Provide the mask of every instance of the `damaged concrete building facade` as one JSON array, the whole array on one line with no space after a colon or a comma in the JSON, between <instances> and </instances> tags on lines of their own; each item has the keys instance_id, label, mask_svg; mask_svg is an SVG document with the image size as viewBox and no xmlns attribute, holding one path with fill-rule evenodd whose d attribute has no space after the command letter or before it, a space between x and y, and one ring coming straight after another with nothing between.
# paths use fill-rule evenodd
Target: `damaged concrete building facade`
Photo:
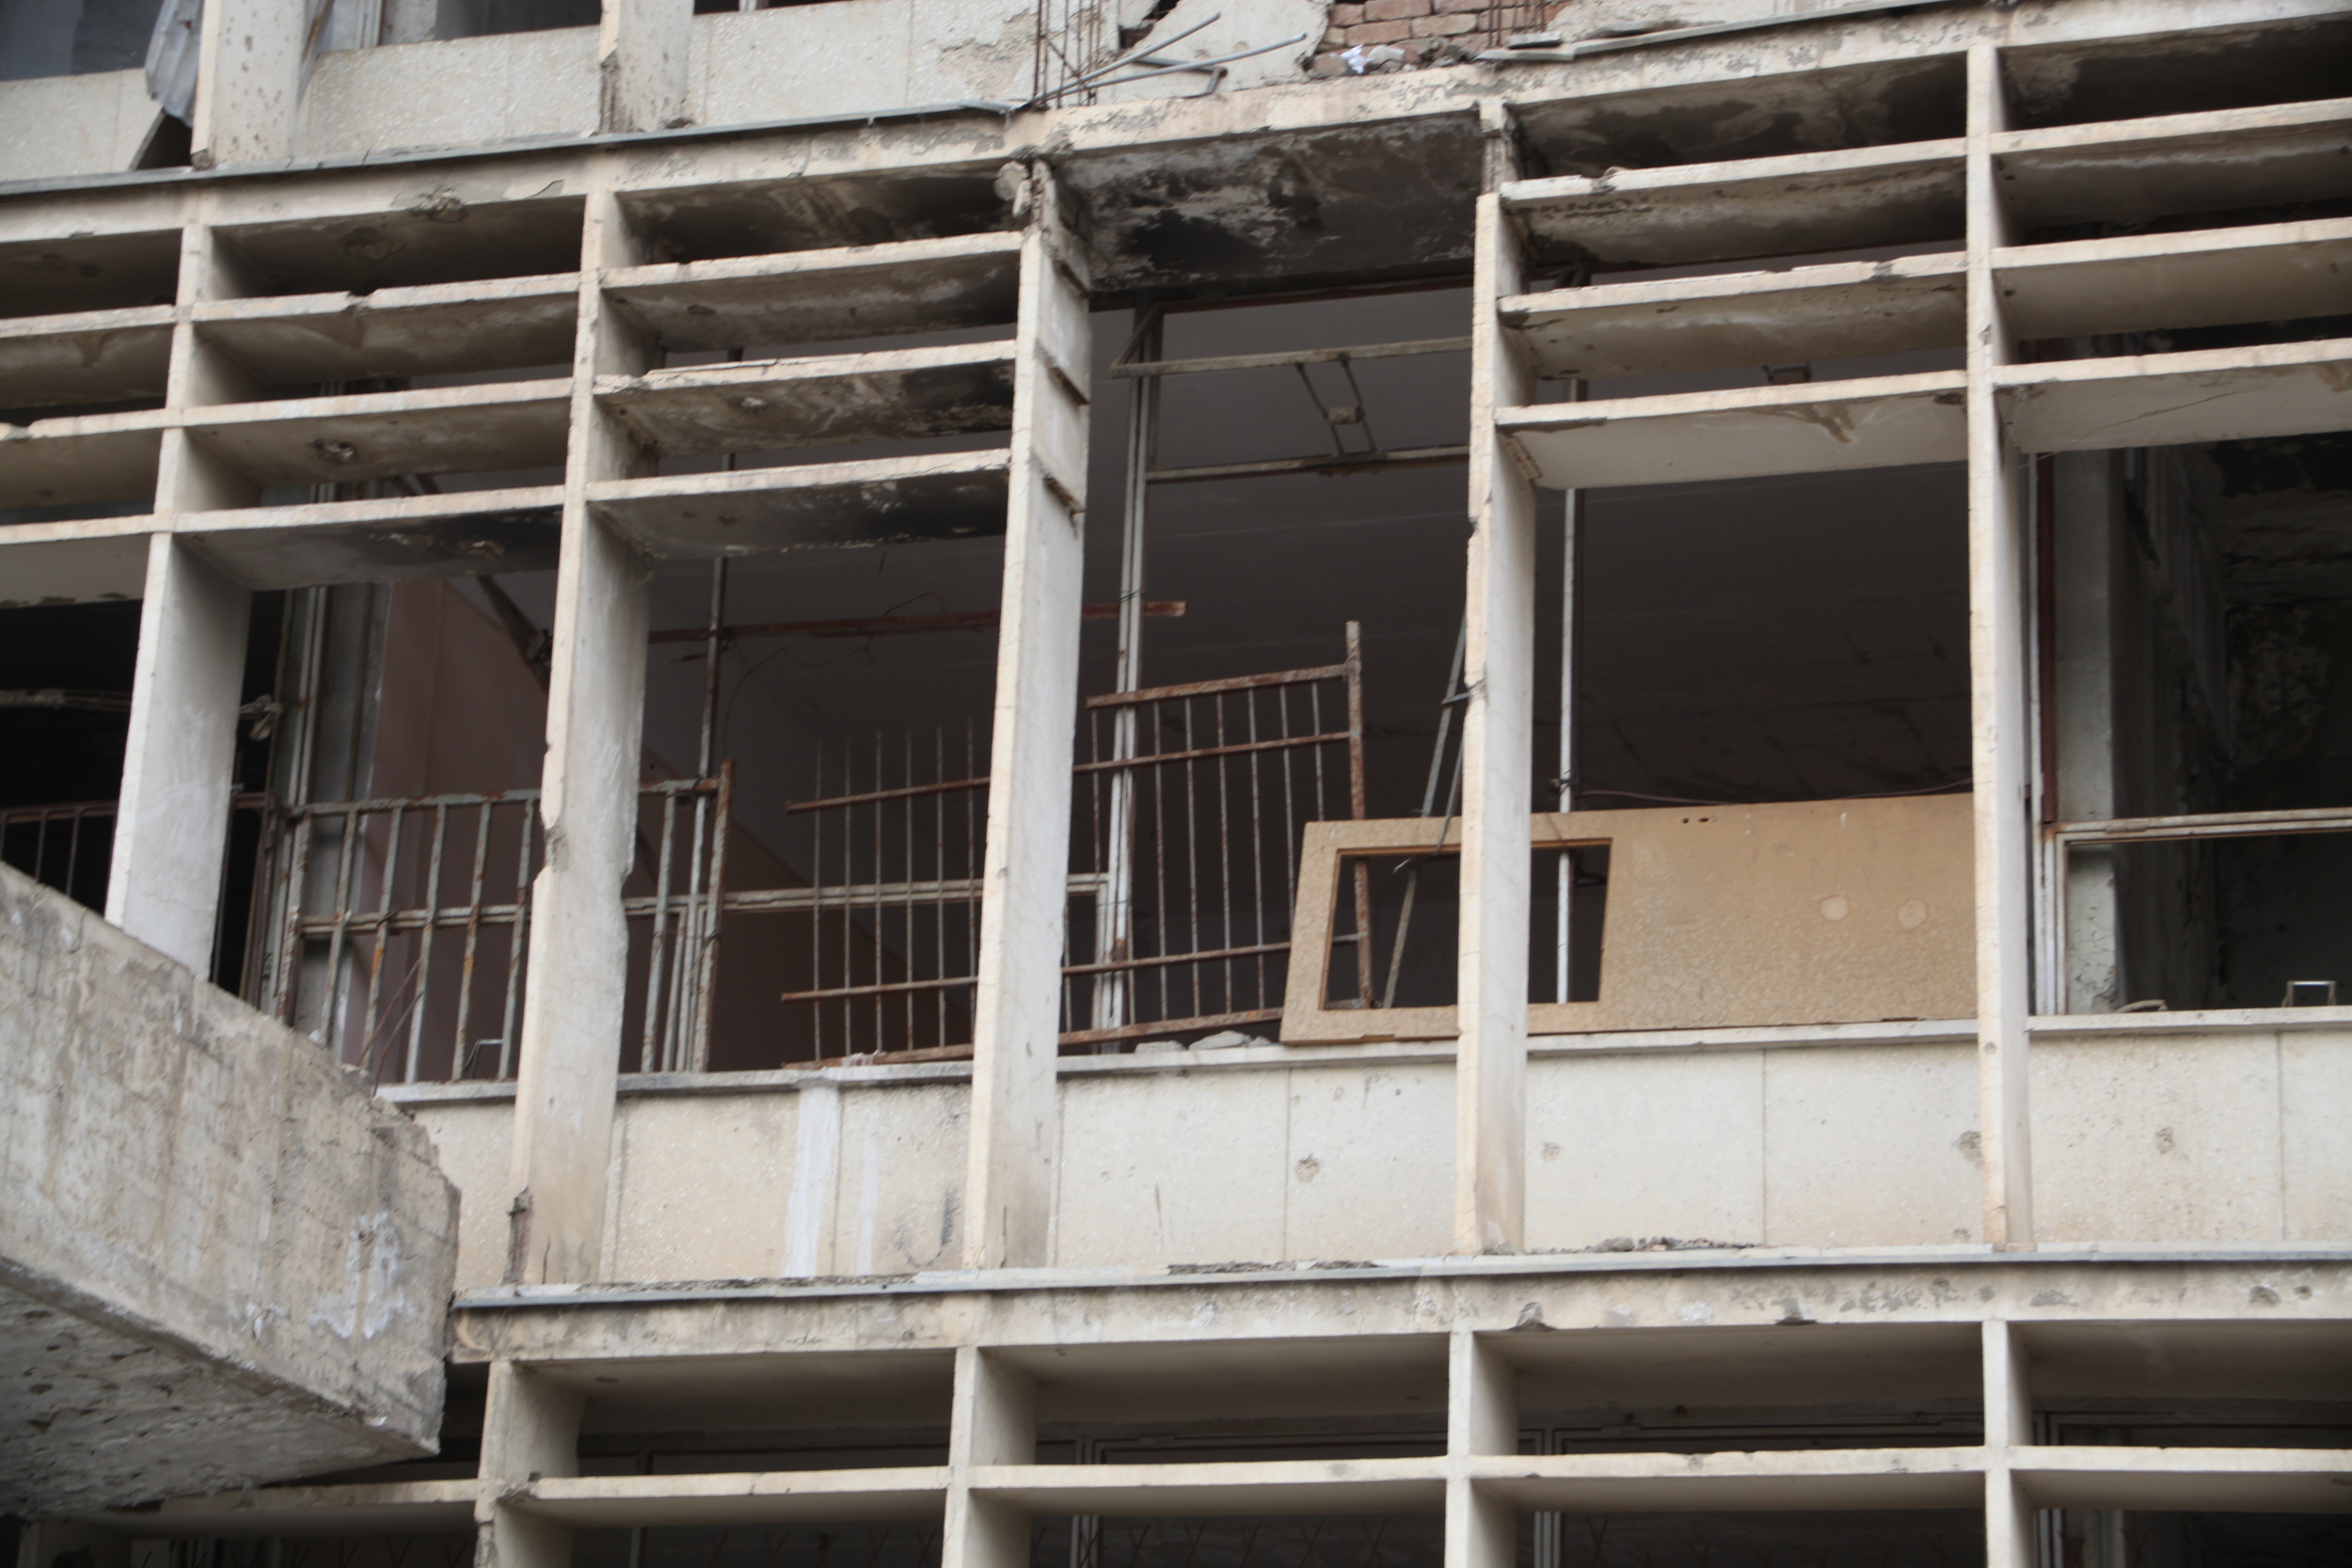
<instances>
[{"instance_id":1,"label":"damaged concrete building facade","mask_svg":"<svg viewBox=\"0 0 2352 1568\"><path fill-rule=\"evenodd\" d=\"M294 1033L422 1130L461 1200L438 1453L359 1469L342 1452L33 1524L30 1568L1201 1568L2314 1564L2352 1558L2352 8L2330 0L1460 4L1454 0L803 0L800 4L0 0L0 846L8 863Z\"/></svg>"}]
</instances>

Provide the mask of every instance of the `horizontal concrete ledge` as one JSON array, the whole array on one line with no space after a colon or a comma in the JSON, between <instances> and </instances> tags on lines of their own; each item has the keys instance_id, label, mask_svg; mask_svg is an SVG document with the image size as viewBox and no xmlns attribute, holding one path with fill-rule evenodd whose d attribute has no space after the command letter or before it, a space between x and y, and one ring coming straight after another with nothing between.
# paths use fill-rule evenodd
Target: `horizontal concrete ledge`
<instances>
[{"instance_id":1,"label":"horizontal concrete ledge","mask_svg":"<svg viewBox=\"0 0 2352 1568\"><path fill-rule=\"evenodd\" d=\"M941 1516L950 1474L944 1466L662 1476L542 1479L511 1500L520 1511L578 1527L790 1523L798 1521L880 1520Z\"/></svg>"},{"instance_id":2,"label":"horizontal concrete ledge","mask_svg":"<svg viewBox=\"0 0 2352 1568\"><path fill-rule=\"evenodd\" d=\"M90 1522L146 1538L242 1538L286 1535L399 1534L470 1530L482 1485L474 1479L342 1485L266 1487L163 1502L157 1506L85 1516Z\"/></svg>"},{"instance_id":3,"label":"horizontal concrete ledge","mask_svg":"<svg viewBox=\"0 0 2352 1568\"><path fill-rule=\"evenodd\" d=\"M1136 1266L1132 1268L973 1270L843 1278L485 1287L454 1295L454 1311L816 1299L850 1296L1011 1292L1042 1290L1119 1290L1339 1282L1355 1283L1502 1276L1813 1268L1852 1268L2115 1264L2261 1266L2352 1266L2352 1243L2325 1244L2088 1243L2046 1243L2031 1251L2001 1251L1984 1243L1830 1249L1760 1248L1519 1255L1383 1260L1301 1260L1263 1265Z\"/></svg>"},{"instance_id":4,"label":"horizontal concrete ledge","mask_svg":"<svg viewBox=\"0 0 2352 1568\"><path fill-rule=\"evenodd\" d=\"M1530 1054L1536 1059L1656 1053L1670 1053L1974 1043L1976 1021L1962 1019L1603 1033L1531 1037ZM1058 1076L1076 1078L1327 1067L1438 1065L1454 1060L1452 1040L1359 1045L1300 1045L1060 1058ZM969 1061L902 1064L846 1065L734 1072L629 1074L619 1080L621 1096L704 1096L797 1091L811 1085L920 1085L970 1080ZM2042 1017L2030 1022L2033 1037L2051 1039L2150 1035L2352 1031L2352 1006ZM402 1104L509 1101L516 1094L511 1081L383 1085L379 1097Z\"/></svg>"}]
</instances>

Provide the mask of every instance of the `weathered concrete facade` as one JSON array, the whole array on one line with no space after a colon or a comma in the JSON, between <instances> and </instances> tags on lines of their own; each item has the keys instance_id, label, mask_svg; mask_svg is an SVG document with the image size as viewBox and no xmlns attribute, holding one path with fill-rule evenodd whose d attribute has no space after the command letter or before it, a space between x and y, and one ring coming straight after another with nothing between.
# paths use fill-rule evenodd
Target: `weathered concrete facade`
<instances>
[{"instance_id":1,"label":"weathered concrete facade","mask_svg":"<svg viewBox=\"0 0 2352 1568\"><path fill-rule=\"evenodd\" d=\"M9 1511L46 1516L431 1453L440 1429L445 1304L453 1275L456 1201L421 1129L375 1101L311 1046L12 868L0 870L5 913L0 1146L9 1196L0 1219L8 1380L0 1465Z\"/></svg>"},{"instance_id":2,"label":"weathered concrete facade","mask_svg":"<svg viewBox=\"0 0 2352 1568\"><path fill-rule=\"evenodd\" d=\"M0 450L0 596L23 614L138 600L107 914L243 990L416 1119L462 1195L443 1459L77 1520L124 1552L472 1552L485 1568L799 1565L855 1541L914 1566L1290 1561L1263 1528L1461 1568L1777 1560L2080 1565L2333 1560L2352 1504L2352 1008L2338 1000L2351 672L2352 434L2352 9L2329 0L1714 7L1247 4L1020 8L846 0L741 13L608 0L600 24L427 40L389 28L302 57L290 0L216 7L186 168L134 170L87 125L36 138L0 197L0 373L27 415ZM120 89L96 76L0 87L0 121ZM1404 40L1559 33L1518 48L1346 59Z\"/></svg>"}]
</instances>

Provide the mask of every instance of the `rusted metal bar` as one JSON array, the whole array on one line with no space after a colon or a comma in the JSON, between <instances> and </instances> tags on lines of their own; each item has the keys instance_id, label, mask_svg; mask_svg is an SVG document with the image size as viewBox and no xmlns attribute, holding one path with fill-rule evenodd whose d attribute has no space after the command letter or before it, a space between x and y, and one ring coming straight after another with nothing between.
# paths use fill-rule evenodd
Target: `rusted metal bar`
<instances>
[{"instance_id":1,"label":"rusted metal bar","mask_svg":"<svg viewBox=\"0 0 2352 1568\"><path fill-rule=\"evenodd\" d=\"M1202 1029L1222 1029L1247 1024L1278 1022L1281 1016L1280 1008L1262 1008L1183 1019L1127 1024L1116 1028L1066 1032L1057 1037L1061 1045L1082 1045L1106 1043Z\"/></svg>"},{"instance_id":2,"label":"rusted metal bar","mask_svg":"<svg viewBox=\"0 0 2352 1568\"><path fill-rule=\"evenodd\" d=\"M838 988L782 993L780 1000L787 1002L816 1002L893 994L909 990L931 990L946 988L959 988L977 984L976 975L861 985L850 985Z\"/></svg>"},{"instance_id":3,"label":"rusted metal bar","mask_svg":"<svg viewBox=\"0 0 2352 1568\"><path fill-rule=\"evenodd\" d=\"M1346 741L1350 736L1346 730L1305 736L1248 742L1238 742L1174 752L1146 753L1128 759L1116 759L1076 765L1075 772L1088 773L1134 768L1152 765L1199 761L1281 750L1311 747Z\"/></svg>"},{"instance_id":4,"label":"rusted metal bar","mask_svg":"<svg viewBox=\"0 0 2352 1568\"><path fill-rule=\"evenodd\" d=\"M1171 701L1223 692L1307 684L1344 677L1348 667L1343 664L1295 670L1168 686L1123 693L1110 693L1086 699L1083 706L1089 711L1119 706Z\"/></svg>"},{"instance_id":5,"label":"rusted metal bar","mask_svg":"<svg viewBox=\"0 0 2352 1568\"><path fill-rule=\"evenodd\" d=\"M787 803L787 814L802 814L833 809L839 809L985 787L989 782L986 776L886 789L814 800Z\"/></svg>"},{"instance_id":6,"label":"rusted metal bar","mask_svg":"<svg viewBox=\"0 0 2352 1568\"><path fill-rule=\"evenodd\" d=\"M1172 360L1132 361L1112 365L1106 373L1114 379L1136 379L1183 374L1208 373L1386 358L1420 356L1469 352L1472 341L1467 337L1401 341L1348 348L1291 351Z\"/></svg>"},{"instance_id":7,"label":"rusted metal bar","mask_svg":"<svg viewBox=\"0 0 2352 1568\"><path fill-rule=\"evenodd\" d=\"M723 628L725 641L801 636L822 639L994 630L1001 624L1001 610L985 610L907 616L888 616L739 625ZM711 635L707 627L663 629L648 634L649 643L707 642ZM1178 618L1187 613L1187 601L1147 601L1141 613L1152 618ZM1084 605L1081 619L1095 621L1116 620L1120 607L1116 604Z\"/></svg>"},{"instance_id":8,"label":"rusted metal bar","mask_svg":"<svg viewBox=\"0 0 2352 1568\"><path fill-rule=\"evenodd\" d=\"M465 929L459 997L452 1042L452 1077L462 1079L470 1066L470 1051L466 1041L470 1031L471 1006L482 924L481 911L485 893L491 812L487 806L476 809L476 832Z\"/></svg>"},{"instance_id":9,"label":"rusted metal bar","mask_svg":"<svg viewBox=\"0 0 2352 1568\"><path fill-rule=\"evenodd\" d=\"M405 1077L405 1082L417 1082L421 1069L422 1034L426 1014L425 1000L430 993L435 928L428 927L419 935L421 948L411 1008ZM437 905L446 838L448 806L435 808L433 837L429 854L424 892L428 905Z\"/></svg>"},{"instance_id":10,"label":"rusted metal bar","mask_svg":"<svg viewBox=\"0 0 2352 1568\"><path fill-rule=\"evenodd\" d=\"M1178 953L1064 966L1064 974L1080 974L1121 972L1145 968L1222 961L1288 951L1292 944L1288 941L1237 946L1197 952Z\"/></svg>"},{"instance_id":11,"label":"rusted metal bar","mask_svg":"<svg viewBox=\"0 0 2352 1568\"><path fill-rule=\"evenodd\" d=\"M730 758L720 765L707 905L707 928L705 934L698 982L699 992L691 1039L691 1070L707 1071L715 1004L716 974L721 937L721 918L723 912L726 853L734 787L734 762Z\"/></svg>"},{"instance_id":12,"label":"rusted metal bar","mask_svg":"<svg viewBox=\"0 0 2352 1568\"><path fill-rule=\"evenodd\" d=\"M1350 620L1345 627L1346 657L1344 663L1348 721L1351 821L1368 818L1362 682L1361 625ZM1369 933L1373 922L1370 863L1359 860L1354 871L1356 925L1358 933ZM1354 964L1359 1006L1369 1008L1374 999L1374 978L1370 970L1371 945L1367 940L1358 942Z\"/></svg>"}]
</instances>

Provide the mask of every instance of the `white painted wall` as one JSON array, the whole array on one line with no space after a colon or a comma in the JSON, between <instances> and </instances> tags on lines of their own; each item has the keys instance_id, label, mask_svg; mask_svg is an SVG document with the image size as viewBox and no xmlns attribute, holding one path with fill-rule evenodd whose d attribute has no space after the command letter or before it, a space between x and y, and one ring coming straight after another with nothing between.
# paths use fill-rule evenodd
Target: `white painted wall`
<instances>
[{"instance_id":1,"label":"white painted wall","mask_svg":"<svg viewBox=\"0 0 2352 1568\"><path fill-rule=\"evenodd\" d=\"M2128 1239L2188 1243L2340 1241L2352 1233L2352 1032L2325 1031L2198 1035L2169 1032L2100 1038L2036 1038L2032 1065L2033 1154L2039 1235L2052 1241Z\"/></svg>"}]
</instances>

